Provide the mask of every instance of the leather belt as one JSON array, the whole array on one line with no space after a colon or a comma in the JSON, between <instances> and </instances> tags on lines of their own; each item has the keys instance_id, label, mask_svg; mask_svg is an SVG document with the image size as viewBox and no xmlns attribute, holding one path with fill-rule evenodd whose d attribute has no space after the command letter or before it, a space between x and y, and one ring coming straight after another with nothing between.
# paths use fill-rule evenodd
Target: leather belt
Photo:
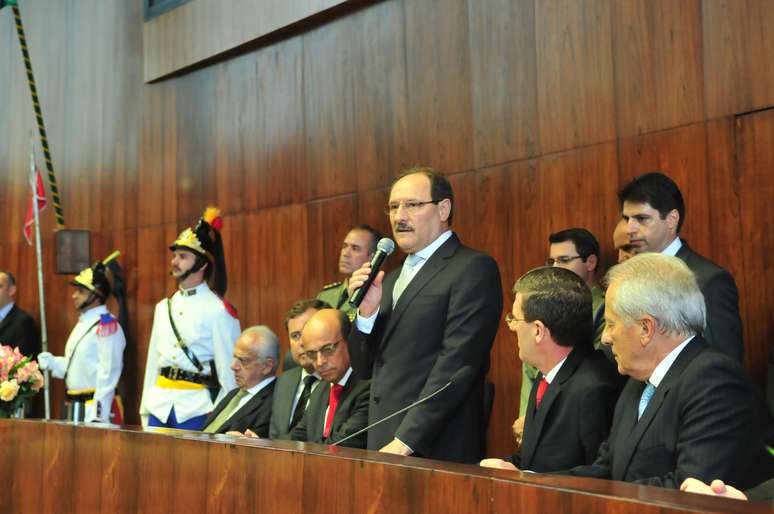
<instances>
[{"instance_id":1,"label":"leather belt","mask_svg":"<svg viewBox=\"0 0 774 514\"><path fill-rule=\"evenodd\" d=\"M69 401L74 402L79 402L84 403L93 399L94 395L94 391L89 392L67 392L66 396Z\"/></svg>"},{"instance_id":2,"label":"leather belt","mask_svg":"<svg viewBox=\"0 0 774 514\"><path fill-rule=\"evenodd\" d=\"M190 372L176 367L164 367L160 369L160 375L171 380L181 380L198 384L206 385L210 386L213 381L211 376L194 372Z\"/></svg>"}]
</instances>

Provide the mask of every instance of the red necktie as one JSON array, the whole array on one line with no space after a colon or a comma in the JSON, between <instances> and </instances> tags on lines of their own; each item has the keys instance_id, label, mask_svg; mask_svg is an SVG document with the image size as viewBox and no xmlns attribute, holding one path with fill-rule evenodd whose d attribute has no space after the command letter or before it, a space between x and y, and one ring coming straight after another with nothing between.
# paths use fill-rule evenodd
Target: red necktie
<instances>
[{"instance_id":1,"label":"red necktie","mask_svg":"<svg viewBox=\"0 0 774 514\"><path fill-rule=\"evenodd\" d=\"M536 410L540 405L544 395L549 385L545 378L542 378L538 385L536 396Z\"/></svg>"},{"instance_id":2,"label":"red necktie","mask_svg":"<svg viewBox=\"0 0 774 514\"><path fill-rule=\"evenodd\" d=\"M327 439L330 435L333 421L343 387L341 384L333 384L329 392L329 405L326 417L324 430L323 437Z\"/></svg>"}]
</instances>

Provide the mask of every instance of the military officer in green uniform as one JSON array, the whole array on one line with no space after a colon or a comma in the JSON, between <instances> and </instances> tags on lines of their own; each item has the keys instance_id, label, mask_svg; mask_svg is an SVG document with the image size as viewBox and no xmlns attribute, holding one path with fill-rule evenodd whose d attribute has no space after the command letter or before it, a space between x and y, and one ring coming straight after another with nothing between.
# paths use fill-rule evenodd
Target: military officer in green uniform
<instances>
[{"instance_id":1,"label":"military officer in green uniform","mask_svg":"<svg viewBox=\"0 0 774 514\"><path fill-rule=\"evenodd\" d=\"M376 250L377 244L382 237L380 233L372 227L366 224L354 226L347 234L342 244L338 264L338 270L344 279L324 286L322 290L318 293L317 298L340 310L344 311L352 322L356 315L356 309L349 304L347 289L349 276L367 261L371 260Z\"/></svg>"},{"instance_id":2,"label":"military officer in green uniform","mask_svg":"<svg viewBox=\"0 0 774 514\"><path fill-rule=\"evenodd\" d=\"M604 347L601 343L601 337L604 326L604 293L596 283L595 276L599 263L600 247L596 238L588 230L581 228L571 228L549 235L549 257L546 261L546 266L556 266L568 269L574 272L584 280L590 288L592 293L592 312L594 323L594 336L593 343L596 350L609 351L609 347ZM525 414L530 393L534 381L539 373L537 369L527 364L523 364L523 371L519 414L522 418Z\"/></svg>"}]
</instances>

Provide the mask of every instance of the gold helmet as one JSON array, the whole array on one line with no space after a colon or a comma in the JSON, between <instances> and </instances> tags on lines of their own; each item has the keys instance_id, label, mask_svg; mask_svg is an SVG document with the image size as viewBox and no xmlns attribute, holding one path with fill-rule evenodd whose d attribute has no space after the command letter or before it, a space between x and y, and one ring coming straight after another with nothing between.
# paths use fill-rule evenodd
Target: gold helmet
<instances>
[{"instance_id":1,"label":"gold helmet","mask_svg":"<svg viewBox=\"0 0 774 514\"><path fill-rule=\"evenodd\" d=\"M192 252L197 256L197 260L193 267L180 279L184 280L187 276L200 270L206 264L210 264L205 273L208 280L212 278L211 285L213 290L221 296L225 295L227 287L227 279L223 248L220 232L223 223L218 207L207 207L195 227L183 230L169 247L171 251L180 250L187 250Z\"/></svg>"}]
</instances>

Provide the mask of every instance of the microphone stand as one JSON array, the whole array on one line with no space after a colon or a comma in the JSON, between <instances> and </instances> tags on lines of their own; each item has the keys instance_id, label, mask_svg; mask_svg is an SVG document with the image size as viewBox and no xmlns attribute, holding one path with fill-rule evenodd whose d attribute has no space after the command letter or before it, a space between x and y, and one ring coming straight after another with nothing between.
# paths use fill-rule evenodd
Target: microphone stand
<instances>
[{"instance_id":1,"label":"microphone stand","mask_svg":"<svg viewBox=\"0 0 774 514\"><path fill-rule=\"evenodd\" d=\"M453 381L451 380L443 386L429 395L416 401L409 405L370 425L369 425L358 431L333 443L332 446L337 446L346 441L357 436L386 421L413 408L418 405L434 397L453 385Z\"/></svg>"}]
</instances>

